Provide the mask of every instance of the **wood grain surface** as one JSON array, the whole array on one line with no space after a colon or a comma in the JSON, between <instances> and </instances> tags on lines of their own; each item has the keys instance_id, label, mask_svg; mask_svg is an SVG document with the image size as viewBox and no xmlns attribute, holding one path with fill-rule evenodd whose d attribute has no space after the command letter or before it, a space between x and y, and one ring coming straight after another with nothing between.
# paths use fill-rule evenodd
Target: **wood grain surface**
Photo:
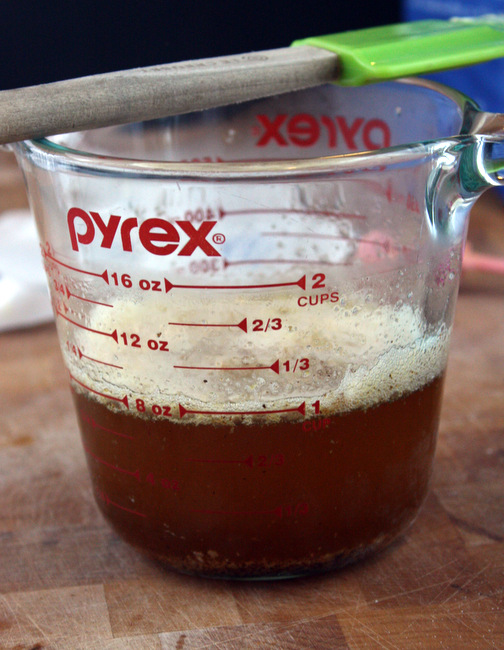
<instances>
[{"instance_id":1,"label":"wood grain surface","mask_svg":"<svg viewBox=\"0 0 504 650\"><path fill-rule=\"evenodd\" d=\"M82 649L121 650L232 648L409 649L455 649L504 648L504 284L501 279L476 274L464 277L456 316L433 480L428 498L414 526L385 553L339 572L299 580L259 583L201 580L164 571L129 548L107 526L94 504L54 325L0 334L0 650ZM496 254L504 252L504 213L499 198L492 195L476 206L471 231L472 242ZM0 176L0 210L26 203L18 174L6 155L0 155Z\"/></svg>"}]
</instances>

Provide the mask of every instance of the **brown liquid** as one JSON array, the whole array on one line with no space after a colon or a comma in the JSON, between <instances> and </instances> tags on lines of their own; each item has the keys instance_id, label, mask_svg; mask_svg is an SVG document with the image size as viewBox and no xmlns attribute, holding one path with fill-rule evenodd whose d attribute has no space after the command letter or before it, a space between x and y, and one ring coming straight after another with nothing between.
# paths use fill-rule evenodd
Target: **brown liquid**
<instances>
[{"instance_id":1,"label":"brown liquid","mask_svg":"<svg viewBox=\"0 0 504 650\"><path fill-rule=\"evenodd\" d=\"M441 376L428 385L405 396L371 408L307 420L295 413L292 421L265 425L260 415L252 425L214 426L210 423L193 425L167 419L150 420L113 410L77 391L74 395L95 493L104 515L125 540L176 569L208 576L235 577L259 577L300 575L338 567L385 546L413 520L425 496L433 459L443 383Z\"/></svg>"}]
</instances>

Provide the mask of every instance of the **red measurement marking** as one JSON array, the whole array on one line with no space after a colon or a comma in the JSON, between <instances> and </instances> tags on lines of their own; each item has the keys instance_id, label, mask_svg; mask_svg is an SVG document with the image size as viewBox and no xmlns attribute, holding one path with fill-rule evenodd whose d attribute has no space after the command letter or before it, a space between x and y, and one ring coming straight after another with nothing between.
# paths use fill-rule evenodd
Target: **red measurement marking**
<instances>
[{"instance_id":1,"label":"red measurement marking","mask_svg":"<svg viewBox=\"0 0 504 650\"><path fill-rule=\"evenodd\" d=\"M201 514L208 514L231 515L243 516L260 515L274 515L281 519L283 512L282 505L272 509L265 510L241 511L215 510L209 509L191 509L191 512Z\"/></svg>"},{"instance_id":2,"label":"red measurement marking","mask_svg":"<svg viewBox=\"0 0 504 650\"><path fill-rule=\"evenodd\" d=\"M93 418L89 416L83 411L81 411L81 416L84 421L95 429L98 429L114 435L132 440L134 440L134 437L102 426L97 423Z\"/></svg>"},{"instance_id":3,"label":"red measurement marking","mask_svg":"<svg viewBox=\"0 0 504 650\"><path fill-rule=\"evenodd\" d=\"M219 218L221 219L227 216L246 216L256 214L291 214L312 215L342 219L366 219L366 216L350 213L331 211L327 211L312 209L275 208L273 209L268 209L233 210L219 210Z\"/></svg>"},{"instance_id":4,"label":"red measurement marking","mask_svg":"<svg viewBox=\"0 0 504 650\"><path fill-rule=\"evenodd\" d=\"M79 300L98 305L109 307L113 307L114 306L110 304L97 301L72 293L68 288L69 287L65 285L66 294L68 299L72 297Z\"/></svg>"},{"instance_id":5,"label":"red measurement marking","mask_svg":"<svg viewBox=\"0 0 504 650\"><path fill-rule=\"evenodd\" d=\"M123 367L118 365L96 359L84 354L80 349L81 348L77 348L78 355L80 359L84 358L94 362L119 369L123 369Z\"/></svg>"},{"instance_id":6,"label":"red measurement marking","mask_svg":"<svg viewBox=\"0 0 504 650\"><path fill-rule=\"evenodd\" d=\"M291 282L267 284L249 285L180 285L174 284L165 278L164 280L165 286L165 292L167 293L174 288L206 290L204 289L213 290L237 290L256 289L269 288L293 286L300 286L303 290L306 289L306 276L302 276L299 280Z\"/></svg>"},{"instance_id":7,"label":"red measurement marking","mask_svg":"<svg viewBox=\"0 0 504 650\"><path fill-rule=\"evenodd\" d=\"M187 409L179 403L179 410L180 418L187 414L224 415L228 415L232 416L237 415L262 415L292 412L298 412L305 416L305 402L303 402L297 407L289 408L285 409L273 410L251 411L203 411Z\"/></svg>"},{"instance_id":8,"label":"red measurement marking","mask_svg":"<svg viewBox=\"0 0 504 650\"><path fill-rule=\"evenodd\" d=\"M136 470L135 473L108 462L96 455L92 452L86 447L84 447L85 451L93 458L98 462L118 472L126 474L132 476L138 480L136 481L140 481L140 470Z\"/></svg>"},{"instance_id":9,"label":"red measurement marking","mask_svg":"<svg viewBox=\"0 0 504 650\"><path fill-rule=\"evenodd\" d=\"M241 260L233 261L223 260L224 268L231 266L261 264L259 265L268 264L280 264L297 265L304 264L322 266L322 265L329 266L344 266L349 265L349 262L332 262L325 260L314 260L292 259L250 259L246 260Z\"/></svg>"},{"instance_id":10,"label":"red measurement marking","mask_svg":"<svg viewBox=\"0 0 504 650\"><path fill-rule=\"evenodd\" d=\"M75 314L77 313L75 311L70 309L66 304L67 303L63 303L59 300L57 301L56 312L65 317L66 314L70 311ZM65 315L64 315L59 312L59 307L62 306L65 312Z\"/></svg>"},{"instance_id":11,"label":"red measurement marking","mask_svg":"<svg viewBox=\"0 0 504 650\"><path fill-rule=\"evenodd\" d=\"M191 323L169 322L169 325L179 326L196 327L230 327L228 328L234 327L238 328L247 333L247 320L245 317L240 323L234 324L223 324Z\"/></svg>"},{"instance_id":12,"label":"red measurement marking","mask_svg":"<svg viewBox=\"0 0 504 650\"><path fill-rule=\"evenodd\" d=\"M110 505L120 509L129 513L135 515L142 517L146 517L146 515L134 510L121 505L111 500L108 495L101 491L100 496L104 502L108 505Z\"/></svg>"},{"instance_id":13,"label":"red measurement marking","mask_svg":"<svg viewBox=\"0 0 504 650\"><path fill-rule=\"evenodd\" d=\"M302 502L293 506L291 505L280 505L271 509L259 510L236 510L200 509L192 509L192 512L203 514L236 515L246 516L257 515L274 515L279 518L304 516L308 514L309 510L309 504Z\"/></svg>"},{"instance_id":14,"label":"red measurement marking","mask_svg":"<svg viewBox=\"0 0 504 650\"><path fill-rule=\"evenodd\" d=\"M253 468L253 456L251 455L243 460L225 460L203 459L198 459L192 458L186 459L186 462L200 463L219 464L243 464L249 466L247 467Z\"/></svg>"},{"instance_id":15,"label":"red measurement marking","mask_svg":"<svg viewBox=\"0 0 504 650\"><path fill-rule=\"evenodd\" d=\"M384 249L388 253L393 250L398 252L407 253L415 252L414 248L406 246L394 244L391 240L374 240L362 238L354 240L360 244L367 244L380 247Z\"/></svg>"},{"instance_id":16,"label":"red measurement marking","mask_svg":"<svg viewBox=\"0 0 504 650\"><path fill-rule=\"evenodd\" d=\"M262 232L261 236L286 237L311 238L342 241L351 241L359 244L363 243L377 246L383 248L388 252L392 249L404 252L409 252L415 249L404 246L395 245L391 240L377 240L362 238L355 238L346 236L332 235L328 235L321 233L298 232L282 231L275 231L273 232ZM224 264L226 267L226 262Z\"/></svg>"},{"instance_id":17,"label":"red measurement marking","mask_svg":"<svg viewBox=\"0 0 504 650\"><path fill-rule=\"evenodd\" d=\"M90 392L91 392L107 399L123 403L128 409L129 407L128 399L127 395L121 398L115 397L108 394L102 393L91 388L75 378L71 373L69 373L72 380L76 383Z\"/></svg>"},{"instance_id":18,"label":"red measurement marking","mask_svg":"<svg viewBox=\"0 0 504 650\"><path fill-rule=\"evenodd\" d=\"M108 285L109 282L107 269L102 273L97 273L93 272L83 269L71 266L59 260L45 250L43 252L43 256L49 259L59 265L74 271L85 274L93 276L102 278Z\"/></svg>"},{"instance_id":19,"label":"red measurement marking","mask_svg":"<svg viewBox=\"0 0 504 650\"><path fill-rule=\"evenodd\" d=\"M72 320L56 308L56 313L69 322L74 325L89 332L96 333L101 335L108 336L112 338L118 343L117 329L112 332L106 332L88 327L82 324Z\"/></svg>"},{"instance_id":20,"label":"red measurement marking","mask_svg":"<svg viewBox=\"0 0 504 650\"><path fill-rule=\"evenodd\" d=\"M282 231L267 231L259 233L263 236L282 237L282 238L287 237L308 238L337 240L348 241L353 240L353 238L346 236L334 235L330 235L322 233L304 232Z\"/></svg>"},{"instance_id":21,"label":"red measurement marking","mask_svg":"<svg viewBox=\"0 0 504 650\"><path fill-rule=\"evenodd\" d=\"M277 374L279 374L280 362L278 360L269 366L258 366L254 367L250 366L240 367L203 367L189 366L175 365L172 367L179 369L202 370L232 371L235 370L273 370Z\"/></svg>"}]
</instances>

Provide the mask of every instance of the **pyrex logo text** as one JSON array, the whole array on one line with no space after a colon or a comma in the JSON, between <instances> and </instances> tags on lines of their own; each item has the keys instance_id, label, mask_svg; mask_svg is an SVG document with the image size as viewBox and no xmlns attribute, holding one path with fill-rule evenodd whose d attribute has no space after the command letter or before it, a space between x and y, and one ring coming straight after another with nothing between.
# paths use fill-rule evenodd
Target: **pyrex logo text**
<instances>
[{"instance_id":1,"label":"pyrex logo text","mask_svg":"<svg viewBox=\"0 0 504 650\"><path fill-rule=\"evenodd\" d=\"M125 252L132 252L134 244L138 243L147 251L155 255L164 256L175 253L179 256L191 256L198 248L208 256L214 257L221 255L211 244L207 238L217 222L210 220L202 222L197 229L191 222L180 220L173 223L161 218L151 218L144 220L139 226L137 218L124 218L118 215L110 215L106 222L98 212L84 210L74 206L67 212L67 222L73 251L78 251L79 247L90 245L96 238L101 248L110 249L114 241L118 241ZM190 239L179 248L181 241L181 231ZM214 235L214 242L221 243L224 239L222 235ZM135 235L135 242L132 241L132 233L138 229Z\"/></svg>"},{"instance_id":2,"label":"pyrex logo text","mask_svg":"<svg viewBox=\"0 0 504 650\"><path fill-rule=\"evenodd\" d=\"M391 145L391 134L389 125L383 120L378 118L366 119L359 117L350 122L343 116L330 117L326 115L316 116L306 113L300 113L290 116L282 113L273 117L263 114L255 115L261 127L254 127L260 134L255 146L262 147L272 144L283 147L291 145L302 147L311 147L320 142L330 148L336 148L340 142L344 144L348 150L374 150Z\"/></svg>"}]
</instances>

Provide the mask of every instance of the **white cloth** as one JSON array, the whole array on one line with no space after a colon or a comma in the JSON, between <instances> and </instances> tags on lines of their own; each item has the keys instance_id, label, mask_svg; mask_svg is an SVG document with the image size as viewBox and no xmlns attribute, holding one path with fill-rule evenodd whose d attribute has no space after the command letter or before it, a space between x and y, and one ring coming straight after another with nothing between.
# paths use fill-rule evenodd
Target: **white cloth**
<instances>
[{"instance_id":1,"label":"white cloth","mask_svg":"<svg viewBox=\"0 0 504 650\"><path fill-rule=\"evenodd\" d=\"M11 210L0 213L0 331L4 331L36 325L52 320L53 316L34 218L28 210Z\"/></svg>"}]
</instances>

